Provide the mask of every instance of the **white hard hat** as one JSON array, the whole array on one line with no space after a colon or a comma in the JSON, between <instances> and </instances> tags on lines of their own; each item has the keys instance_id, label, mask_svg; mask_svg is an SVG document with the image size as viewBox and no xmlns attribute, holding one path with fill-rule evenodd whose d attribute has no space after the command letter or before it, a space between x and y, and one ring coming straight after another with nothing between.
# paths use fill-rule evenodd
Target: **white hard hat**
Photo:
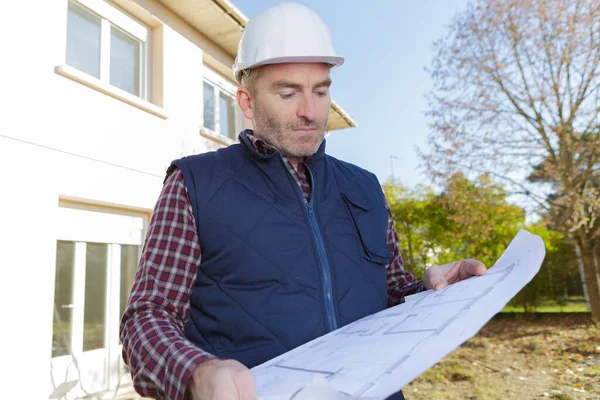
<instances>
[{"instance_id":1,"label":"white hard hat","mask_svg":"<svg viewBox=\"0 0 600 400\"><path fill-rule=\"evenodd\" d=\"M244 30L238 46L238 52L233 69L236 80L240 84L242 71L255 67L268 64L285 63L304 63L308 62L325 63L335 67L343 64L344 58L336 55L328 28L319 16L312 10L300 4L285 2L262 11L248 22Z\"/></svg>"}]
</instances>

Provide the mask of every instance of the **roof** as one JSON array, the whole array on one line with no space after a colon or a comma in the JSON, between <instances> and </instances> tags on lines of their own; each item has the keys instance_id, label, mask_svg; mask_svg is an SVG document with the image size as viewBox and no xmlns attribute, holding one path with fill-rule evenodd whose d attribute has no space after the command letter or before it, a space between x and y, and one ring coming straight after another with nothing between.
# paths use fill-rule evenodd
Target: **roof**
<instances>
[{"instance_id":1,"label":"roof","mask_svg":"<svg viewBox=\"0 0 600 400\"><path fill-rule=\"evenodd\" d=\"M244 27L249 20L230 0L158 0L178 16L213 42L234 58L237 53L237 48ZM356 127L357 123L333 100L327 127L327 131ZM230 79L234 80L232 72Z\"/></svg>"}]
</instances>

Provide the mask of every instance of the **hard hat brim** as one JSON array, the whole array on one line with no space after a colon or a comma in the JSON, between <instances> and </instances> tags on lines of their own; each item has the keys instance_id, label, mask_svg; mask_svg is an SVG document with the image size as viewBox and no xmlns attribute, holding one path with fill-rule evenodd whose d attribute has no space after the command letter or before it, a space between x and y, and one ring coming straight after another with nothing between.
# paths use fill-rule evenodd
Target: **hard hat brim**
<instances>
[{"instance_id":1,"label":"hard hat brim","mask_svg":"<svg viewBox=\"0 0 600 400\"><path fill-rule=\"evenodd\" d=\"M329 64L333 68L340 66L344 63L344 58L340 56L290 56L288 57L279 57L263 60L259 63L247 64L236 63L233 67L233 71L237 82L241 84L241 75L244 70L255 68L261 66L272 64L295 63L322 63Z\"/></svg>"}]
</instances>

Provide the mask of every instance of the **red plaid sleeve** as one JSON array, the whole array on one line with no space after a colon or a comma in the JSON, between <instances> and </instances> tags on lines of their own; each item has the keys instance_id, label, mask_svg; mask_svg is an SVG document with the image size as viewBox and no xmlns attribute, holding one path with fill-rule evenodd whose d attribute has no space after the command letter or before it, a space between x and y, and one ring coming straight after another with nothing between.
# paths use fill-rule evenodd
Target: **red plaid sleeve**
<instances>
[{"instance_id":1,"label":"red plaid sleeve","mask_svg":"<svg viewBox=\"0 0 600 400\"><path fill-rule=\"evenodd\" d=\"M177 170L167 179L160 195L149 225L145 244L127 307L121 322L120 335L123 346L123 358L130 368L134 386L138 393L146 397L182 400L184 396L188 381L198 364L214 357L187 340L184 334L184 325L189 318L190 310L189 299L201 260L200 247L190 202L181 172Z\"/></svg>"},{"instance_id":2,"label":"red plaid sleeve","mask_svg":"<svg viewBox=\"0 0 600 400\"><path fill-rule=\"evenodd\" d=\"M386 200L386 208L388 215L388 225L387 240L388 246L393 255L393 258L386 268L387 276L388 308L403 302L404 297L413 294L420 292L424 290L424 286L422 281L417 281L414 275L404 269L404 263L399 248L399 239L395 229L392 215L388 204Z\"/></svg>"}]
</instances>

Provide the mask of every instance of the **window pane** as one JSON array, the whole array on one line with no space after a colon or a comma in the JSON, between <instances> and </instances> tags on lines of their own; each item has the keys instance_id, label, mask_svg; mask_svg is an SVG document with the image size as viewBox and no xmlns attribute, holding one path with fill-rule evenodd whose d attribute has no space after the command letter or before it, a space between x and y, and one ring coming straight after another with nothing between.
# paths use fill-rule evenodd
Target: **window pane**
<instances>
[{"instance_id":1,"label":"window pane","mask_svg":"<svg viewBox=\"0 0 600 400\"><path fill-rule=\"evenodd\" d=\"M120 316L122 316L125 310L138 265L140 247L132 245L121 245L121 259L120 274L121 278L120 287Z\"/></svg>"},{"instance_id":2,"label":"window pane","mask_svg":"<svg viewBox=\"0 0 600 400\"><path fill-rule=\"evenodd\" d=\"M86 265L85 288L84 326L83 349L84 351L96 349L105 347L105 331L106 291L107 269L107 254L108 244L88 243L86 247Z\"/></svg>"},{"instance_id":3,"label":"window pane","mask_svg":"<svg viewBox=\"0 0 600 400\"><path fill-rule=\"evenodd\" d=\"M111 84L137 96L141 96L140 90L141 64L141 42L138 40L122 32L113 26L111 30L110 82Z\"/></svg>"},{"instance_id":4,"label":"window pane","mask_svg":"<svg viewBox=\"0 0 600 400\"><path fill-rule=\"evenodd\" d=\"M214 92L214 87L204 82L203 98L204 100L204 127L205 127L214 131L215 129L215 115Z\"/></svg>"},{"instance_id":5,"label":"window pane","mask_svg":"<svg viewBox=\"0 0 600 400\"><path fill-rule=\"evenodd\" d=\"M100 48L101 36L100 29L101 23L100 18L75 5L70 2L68 7L67 30L67 55L66 60L67 64L76 68L96 78L100 78Z\"/></svg>"},{"instance_id":6,"label":"window pane","mask_svg":"<svg viewBox=\"0 0 600 400\"><path fill-rule=\"evenodd\" d=\"M222 93L221 93L219 97L220 129L221 134L230 138L235 139L235 118L233 98Z\"/></svg>"},{"instance_id":7,"label":"window pane","mask_svg":"<svg viewBox=\"0 0 600 400\"><path fill-rule=\"evenodd\" d=\"M52 357L56 357L69 354L69 350L72 338L72 326L73 292L74 262L75 242L57 241L56 267L55 282L54 304L55 310L53 324Z\"/></svg>"}]
</instances>

